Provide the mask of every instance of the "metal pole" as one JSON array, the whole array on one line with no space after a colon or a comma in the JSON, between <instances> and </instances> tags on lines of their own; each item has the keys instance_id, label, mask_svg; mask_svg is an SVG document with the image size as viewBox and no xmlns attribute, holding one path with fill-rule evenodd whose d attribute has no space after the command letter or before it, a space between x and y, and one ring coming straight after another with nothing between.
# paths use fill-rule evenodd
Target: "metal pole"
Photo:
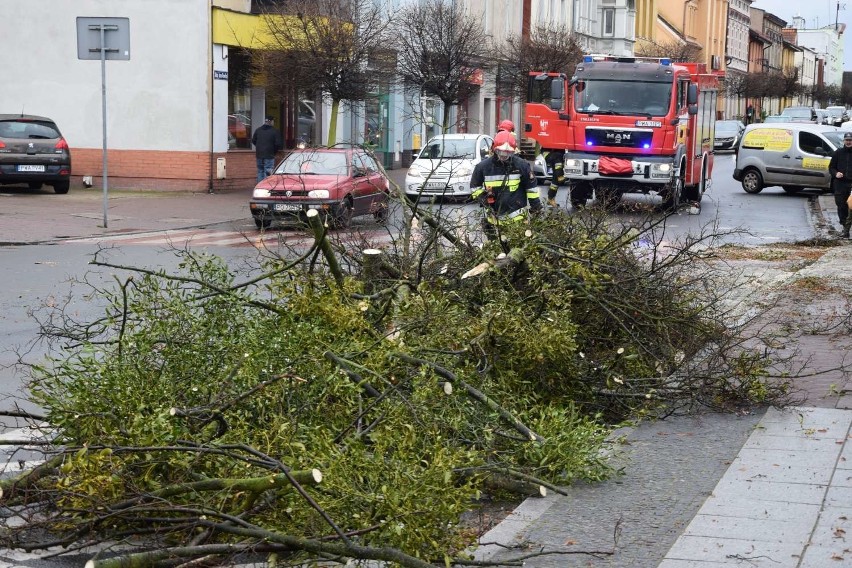
<instances>
[{"instance_id":1,"label":"metal pole","mask_svg":"<svg viewBox=\"0 0 852 568\"><path fill-rule=\"evenodd\" d=\"M107 119L105 63L106 59L105 55L106 51L105 38L105 25L101 25L100 29L101 47L100 45L101 63L102 89L102 125L103 147L103 224L104 228L108 228L108 180L107 157Z\"/></svg>"}]
</instances>

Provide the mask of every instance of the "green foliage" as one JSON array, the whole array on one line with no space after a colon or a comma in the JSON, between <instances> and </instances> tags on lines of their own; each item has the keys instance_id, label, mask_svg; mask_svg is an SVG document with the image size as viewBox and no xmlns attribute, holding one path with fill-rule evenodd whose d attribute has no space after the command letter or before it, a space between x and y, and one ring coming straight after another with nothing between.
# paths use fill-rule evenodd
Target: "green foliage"
<instances>
[{"instance_id":1,"label":"green foliage","mask_svg":"<svg viewBox=\"0 0 852 568\"><path fill-rule=\"evenodd\" d=\"M514 471L555 484L601 480L613 474L603 456L611 423L658 410L667 397L725 405L729 399L767 401L773 394L763 386L764 360L749 354L729 358L718 370L736 369L737 387L707 379L696 386L673 375L725 330L683 268L688 258L662 263L639 242L648 235L614 230L595 216L556 216L538 221L531 237L521 225L504 233L522 260L467 279L460 275L499 252L498 243L426 253L417 264L389 253L386 261L402 274L369 283L390 293L363 296L363 283L350 276L342 287L314 267L285 265L283 258L269 263L268 278L243 286L217 257L187 254L180 276L143 273L116 289L97 290L109 302L104 319L67 331L80 340L34 370L31 399L43 408L60 444L90 450L69 454L57 475L40 480L37 488L49 491L57 512L51 531L69 531L67 511L105 540L117 537L112 531L154 526L174 543L193 539L193 525L179 512L134 516L131 508L105 524L101 518L109 503L138 499L157 489L203 480L260 477L283 469L322 471L322 483L304 488L310 499L290 488L247 493L227 490L181 492L145 505L165 511L210 511L246 519L264 530L322 540L337 531L358 535L359 544L397 548L422 559L441 559L468 546L470 537L455 522L483 490L488 471ZM428 366L407 363L403 356L430 362Z\"/></svg>"}]
</instances>

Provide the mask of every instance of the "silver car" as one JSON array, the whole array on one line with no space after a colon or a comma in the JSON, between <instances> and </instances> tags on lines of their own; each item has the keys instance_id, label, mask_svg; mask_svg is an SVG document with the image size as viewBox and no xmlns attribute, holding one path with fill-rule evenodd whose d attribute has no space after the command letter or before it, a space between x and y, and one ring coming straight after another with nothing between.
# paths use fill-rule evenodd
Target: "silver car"
<instances>
[{"instance_id":1,"label":"silver car","mask_svg":"<svg viewBox=\"0 0 852 568\"><path fill-rule=\"evenodd\" d=\"M751 194L758 194L766 187L779 186L787 193L795 194L807 187L830 192L831 184L828 166L832 153L838 148L843 146L842 137L844 132L836 127L809 123L764 123L748 125L737 149L736 163L733 175L734 179L741 182L744 191Z\"/></svg>"}]
</instances>

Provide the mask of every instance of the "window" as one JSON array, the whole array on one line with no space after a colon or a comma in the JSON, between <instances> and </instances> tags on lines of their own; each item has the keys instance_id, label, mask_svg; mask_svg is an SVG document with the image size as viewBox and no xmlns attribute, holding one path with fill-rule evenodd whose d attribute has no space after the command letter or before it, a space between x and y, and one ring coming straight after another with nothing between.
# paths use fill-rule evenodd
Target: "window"
<instances>
[{"instance_id":1,"label":"window","mask_svg":"<svg viewBox=\"0 0 852 568\"><path fill-rule=\"evenodd\" d=\"M827 145L821 137L811 133L803 131L799 133L799 146L802 151L812 154L816 154L819 147L822 151L820 153L826 156L829 152L829 148L826 148Z\"/></svg>"},{"instance_id":2,"label":"window","mask_svg":"<svg viewBox=\"0 0 852 568\"><path fill-rule=\"evenodd\" d=\"M602 11L602 36L613 36L615 32L615 8L603 8Z\"/></svg>"}]
</instances>

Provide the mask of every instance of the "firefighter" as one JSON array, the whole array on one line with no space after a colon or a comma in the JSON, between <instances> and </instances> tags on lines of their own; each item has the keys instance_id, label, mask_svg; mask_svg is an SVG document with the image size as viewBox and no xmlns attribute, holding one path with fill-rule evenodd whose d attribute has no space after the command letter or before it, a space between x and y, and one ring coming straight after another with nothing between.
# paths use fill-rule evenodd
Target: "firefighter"
<instances>
[{"instance_id":1,"label":"firefighter","mask_svg":"<svg viewBox=\"0 0 852 568\"><path fill-rule=\"evenodd\" d=\"M472 174L470 184L472 198L477 200L485 210L483 225L484 231L489 239L499 238L500 226L525 221L530 213L536 214L542 209L535 177L528 162L516 155L517 143L513 134L509 131L504 130L496 133L492 147L492 155L478 164Z\"/></svg>"},{"instance_id":2,"label":"firefighter","mask_svg":"<svg viewBox=\"0 0 852 568\"><path fill-rule=\"evenodd\" d=\"M511 120L505 119L498 124L497 132L506 131L512 133L514 136L515 130L515 125Z\"/></svg>"},{"instance_id":3,"label":"firefighter","mask_svg":"<svg viewBox=\"0 0 852 568\"><path fill-rule=\"evenodd\" d=\"M544 153L544 155L547 165L552 171L551 183L548 189L547 200L548 206L553 207L558 206L555 200L559 186L565 183L564 166L564 152L560 150L551 150Z\"/></svg>"}]
</instances>

